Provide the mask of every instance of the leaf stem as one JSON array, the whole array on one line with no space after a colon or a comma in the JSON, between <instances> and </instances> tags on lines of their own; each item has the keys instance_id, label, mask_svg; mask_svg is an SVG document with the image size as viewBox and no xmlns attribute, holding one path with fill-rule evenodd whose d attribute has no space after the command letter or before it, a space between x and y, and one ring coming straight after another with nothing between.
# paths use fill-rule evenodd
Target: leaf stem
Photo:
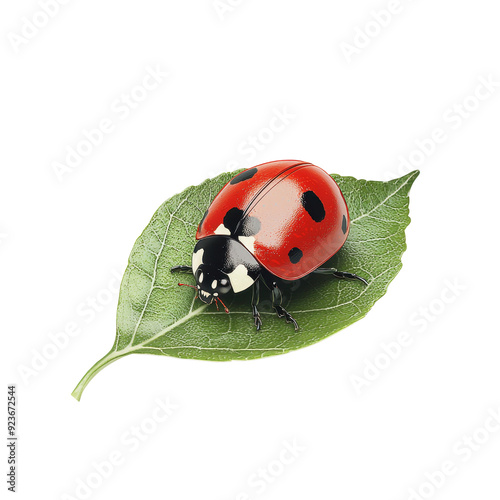
<instances>
[{"instance_id":1,"label":"leaf stem","mask_svg":"<svg viewBox=\"0 0 500 500\"><path fill-rule=\"evenodd\" d=\"M80 401L83 392L86 387L89 383L101 370L121 357L125 355L123 352L111 351L94 364L85 374L77 385L71 395L78 401Z\"/></svg>"}]
</instances>

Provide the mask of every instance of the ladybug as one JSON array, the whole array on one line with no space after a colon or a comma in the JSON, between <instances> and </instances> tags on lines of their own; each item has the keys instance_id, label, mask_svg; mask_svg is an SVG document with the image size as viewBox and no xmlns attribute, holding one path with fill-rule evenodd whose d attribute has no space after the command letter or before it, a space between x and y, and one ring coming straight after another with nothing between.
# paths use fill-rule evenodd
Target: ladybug
<instances>
[{"instance_id":1,"label":"ladybug","mask_svg":"<svg viewBox=\"0 0 500 500\"><path fill-rule=\"evenodd\" d=\"M230 292L239 293L252 287L252 311L256 330L261 330L262 322L258 309L260 285L261 280L270 291L274 310L298 331L298 324L291 314L283 308L280 285L300 279L310 274L328 274L338 278L361 280L366 286L366 280L354 274L320 266L337 253L346 240L349 230L349 214L347 204L337 183L322 169L310 163L294 160L284 160L265 163L241 172L231 179L215 197L199 224L196 235L197 242L194 248L191 266L181 265L171 268L172 272L192 272L196 281L196 286L188 285L197 290L197 296L206 304L219 301L228 313L227 308L220 297Z\"/></svg>"}]
</instances>

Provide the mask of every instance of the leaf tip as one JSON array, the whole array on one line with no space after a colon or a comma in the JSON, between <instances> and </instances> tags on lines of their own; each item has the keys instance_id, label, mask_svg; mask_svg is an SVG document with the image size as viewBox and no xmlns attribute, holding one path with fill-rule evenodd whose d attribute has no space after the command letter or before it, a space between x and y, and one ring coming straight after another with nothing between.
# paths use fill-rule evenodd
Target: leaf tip
<instances>
[{"instance_id":1,"label":"leaf tip","mask_svg":"<svg viewBox=\"0 0 500 500\"><path fill-rule=\"evenodd\" d=\"M420 174L421 173L420 170L417 169L410 172L401 178L402 179L407 179L411 187L412 184Z\"/></svg>"}]
</instances>

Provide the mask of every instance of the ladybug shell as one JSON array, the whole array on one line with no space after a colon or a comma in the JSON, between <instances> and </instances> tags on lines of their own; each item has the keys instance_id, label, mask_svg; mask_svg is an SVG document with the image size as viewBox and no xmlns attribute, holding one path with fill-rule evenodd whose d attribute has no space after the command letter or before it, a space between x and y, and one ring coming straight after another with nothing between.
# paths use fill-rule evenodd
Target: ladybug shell
<instances>
[{"instance_id":1,"label":"ladybug shell","mask_svg":"<svg viewBox=\"0 0 500 500\"><path fill-rule=\"evenodd\" d=\"M310 273L334 255L342 246L347 238L349 227L349 217L347 205L338 185L324 170L312 164L295 160L284 160L265 163L243 171L230 180L213 200L198 227L196 239L200 239L213 235L227 235L241 242L265 269L280 278L287 280L299 279Z\"/></svg>"}]
</instances>

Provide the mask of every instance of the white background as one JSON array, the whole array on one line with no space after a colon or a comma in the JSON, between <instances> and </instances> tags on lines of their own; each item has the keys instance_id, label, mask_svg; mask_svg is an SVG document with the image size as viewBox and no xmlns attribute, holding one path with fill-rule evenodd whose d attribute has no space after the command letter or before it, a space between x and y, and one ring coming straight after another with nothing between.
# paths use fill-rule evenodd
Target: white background
<instances>
[{"instance_id":1,"label":"white background","mask_svg":"<svg viewBox=\"0 0 500 500\"><path fill-rule=\"evenodd\" d=\"M27 25L35 18L39 26L48 20L36 1L3 2L0 15L1 47L0 253L3 392L8 382L17 384L19 400L19 458L18 499L84 498L83 481L92 483L87 498L264 499L486 499L499 497L500 431L489 415L499 411L498 248L499 87L477 89L481 79L500 83L498 6L490 0L451 1L359 1L233 0L226 12L217 12L210 0L172 1L68 1L40 28ZM69 395L81 376L113 344L118 282L133 244L158 206L171 195L220 172L282 158L308 160L330 172L383 181L410 171L401 158L411 157L422 172L411 191L411 217L402 271L365 319L310 348L260 361L213 363L143 355L128 356L107 368L90 383L79 403ZM114 126L79 164L59 177L53 168L105 118ZM112 453L121 453L122 461L104 480L95 474L93 463L106 461ZM164 423L155 424L156 398L168 398L178 407ZM153 90L137 91L149 68L169 73ZM403 331L412 340L387 362L382 345L394 342ZM57 353L49 347L70 322L80 329ZM277 110L294 116L274 134L265 131ZM127 440L136 425L151 431L136 449ZM425 481L447 461L455 465L450 475L433 474L440 488ZM118 102L131 92L141 100L132 111ZM302 449L293 460L284 451L284 440ZM257 150L249 147L248 136L264 137ZM435 129L442 129L440 145L429 143ZM418 140L427 145L427 155L416 152ZM37 368L29 377L19 373L34 363ZM268 469L270 481L254 479ZM373 16L391 6L395 14ZM101 311L88 313L92 299ZM385 367L367 370L371 362ZM464 99L467 110L458 118ZM356 49L348 58L348 43Z\"/></svg>"}]
</instances>

